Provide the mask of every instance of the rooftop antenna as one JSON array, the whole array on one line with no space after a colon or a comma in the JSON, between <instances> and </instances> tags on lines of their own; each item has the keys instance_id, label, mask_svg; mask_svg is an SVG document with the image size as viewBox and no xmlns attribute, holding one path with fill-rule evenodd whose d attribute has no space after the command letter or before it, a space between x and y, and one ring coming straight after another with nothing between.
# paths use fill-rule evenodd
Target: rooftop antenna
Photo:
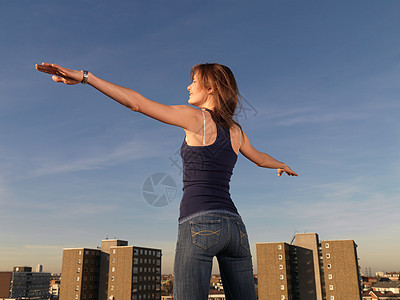
<instances>
[{"instance_id":1,"label":"rooftop antenna","mask_svg":"<svg viewBox=\"0 0 400 300\"><path fill-rule=\"evenodd\" d=\"M295 236L297 231L295 229L295 231L291 240L290 244L292 245L295 239Z\"/></svg>"}]
</instances>

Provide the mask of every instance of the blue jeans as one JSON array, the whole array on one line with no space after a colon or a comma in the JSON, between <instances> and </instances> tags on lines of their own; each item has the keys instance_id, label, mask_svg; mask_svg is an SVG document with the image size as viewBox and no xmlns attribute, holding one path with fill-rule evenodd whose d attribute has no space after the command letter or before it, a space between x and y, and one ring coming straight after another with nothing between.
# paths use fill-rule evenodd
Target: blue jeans
<instances>
[{"instance_id":1,"label":"blue jeans","mask_svg":"<svg viewBox=\"0 0 400 300\"><path fill-rule=\"evenodd\" d=\"M213 257L216 256L219 264L220 272L226 298L229 300L251 300L256 299L256 295L253 274L252 263L247 232L240 216L227 213L215 212L212 212L196 216L184 222L179 224L174 266L174 300L207 300L208 298Z\"/></svg>"}]
</instances>

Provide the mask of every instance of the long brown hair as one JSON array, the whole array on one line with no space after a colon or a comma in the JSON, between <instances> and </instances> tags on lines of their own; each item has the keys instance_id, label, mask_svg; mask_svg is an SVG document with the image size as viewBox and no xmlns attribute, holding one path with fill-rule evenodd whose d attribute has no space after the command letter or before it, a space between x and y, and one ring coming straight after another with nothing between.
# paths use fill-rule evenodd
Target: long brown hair
<instances>
[{"instance_id":1,"label":"long brown hair","mask_svg":"<svg viewBox=\"0 0 400 300\"><path fill-rule=\"evenodd\" d=\"M219 125L225 128L231 128L235 123L241 130L241 126L233 118L238 104L241 105L241 100L236 81L232 71L226 66L215 63L207 63L203 64L198 64L193 66L191 70L191 79L193 79L196 73L201 87L205 89L212 88L216 101L212 116L213 120Z\"/></svg>"}]
</instances>

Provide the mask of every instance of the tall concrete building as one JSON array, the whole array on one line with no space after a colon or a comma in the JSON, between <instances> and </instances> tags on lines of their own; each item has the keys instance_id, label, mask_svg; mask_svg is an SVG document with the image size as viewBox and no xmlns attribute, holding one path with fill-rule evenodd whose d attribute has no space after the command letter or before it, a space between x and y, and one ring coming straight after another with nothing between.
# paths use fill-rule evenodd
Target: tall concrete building
<instances>
[{"instance_id":1,"label":"tall concrete building","mask_svg":"<svg viewBox=\"0 0 400 300\"><path fill-rule=\"evenodd\" d=\"M258 284L259 299L304 300L322 300L361 299L361 292L356 244L352 240L324 241L319 242L317 233L295 234L295 244L281 243L260 243L256 244L257 250Z\"/></svg>"},{"instance_id":2,"label":"tall concrete building","mask_svg":"<svg viewBox=\"0 0 400 300\"><path fill-rule=\"evenodd\" d=\"M157 249L129 246L127 241L116 240L103 240L101 249L92 249L82 248L64 249L61 279L61 287L60 300L83 299L116 300L122 299L137 300L161 299L161 250Z\"/></svg>"},{"instance_id":3,"label":"tall concrete building","mask_svg":"<svg viewBox=\"0 0 400 300\"><path fill-rule=\"evenodd\" d=\"M0 272L0 298L34 299L37 300L46 300L50 297L49 290L51 274L42 272L41 273L33 272L31 267L14 267L13 272Z\"/></svg>"},{"instance_id":4,"label":"tall concrete building","mask_svg":"<svg viewBox=\"0 0 400 300\"><path fill-rule=\"evenodd\" d=\"M138 300L145 299L161 299L161 250L131 246L117 246L111 248L109 272L108 291L109 300L126 299Z\"/></svg>"},{"instance_id":5,"label":"tall concrete building","mask_svg":"<svg viewBox=\"0 0 400 300\"><path fill-rule=\"evenodd\" d=\"M39 272L43 272L43 265L40 264L36 266L36 272L41 273Z\"/></svg>"},{"instance_id":6,"label":"tall concrete building","mask_svg":"<svg viewBox=\"0 0 400 300\"><path fill-rule=\"evenodd\" d=\"M325 284L326 299L333 300L342 299L343 295L347 295L348 299L361 299L360 293L361 287L357 252L356 248L357 246L353 240L331 240L329 241L321 241L321 245L323 266L322 272L323 276L322 280Z\"/></svg>"},{"instance_id":7,"label":"tall concrete building","mask_svg":"<svg viewBox=\"0 0 400 300\"><path fill-rule=\"evenodd\" d=\"M101 251L97 249L79 248L71 248L63 250L63 255L61 276L60 295L60 299L70 300L75 299L98 299L99 288L100 268Z\"/></svg>"}]
</instances>

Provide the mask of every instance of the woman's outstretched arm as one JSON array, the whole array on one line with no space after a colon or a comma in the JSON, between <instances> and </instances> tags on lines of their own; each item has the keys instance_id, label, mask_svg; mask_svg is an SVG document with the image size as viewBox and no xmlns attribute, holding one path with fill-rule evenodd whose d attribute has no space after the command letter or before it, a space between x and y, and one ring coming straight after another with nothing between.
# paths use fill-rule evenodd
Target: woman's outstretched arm
<instances>
[{"instance_id":1,"label":"woman's outstretched arm","mask_svg":"<svg viewBox=\"0 0 400 300\"><path fill-rule=\"evenodd\" d=\"M201 113L196 109L187 105L182 105L170 106L150 100L134 90L111 83L100 78L89 72L88 74L87 83L112 99L130 109L144 114L150 117L165 123L181 127L189 130L198 129L193 126L198 126L197 122L193 122L193 120L201 118ZM69 85L74 85L82 82L83 76L83 72L81 71L64 68L56 64L42 63L41 65L37 64L35 68L39 71L53 75L52 78L55 82L59 82Z\"/></svg>"},{"instance_id":2,"label":"woman's outstretched arm","mask_svg":"<svg viewBox=\"0 0 400 300\"><path fill-rule=\"evenodd\" d=\"M284 172L290 176L299 176L295 172L290 169L286 164L277 160L265 153L261 152L257 150L251 145L247 136L243 131L243 141L240 147L240 152L248 159L260 167L269 168L278 170L278 176L281 176Z\"/></svg>"}]
</instances>

